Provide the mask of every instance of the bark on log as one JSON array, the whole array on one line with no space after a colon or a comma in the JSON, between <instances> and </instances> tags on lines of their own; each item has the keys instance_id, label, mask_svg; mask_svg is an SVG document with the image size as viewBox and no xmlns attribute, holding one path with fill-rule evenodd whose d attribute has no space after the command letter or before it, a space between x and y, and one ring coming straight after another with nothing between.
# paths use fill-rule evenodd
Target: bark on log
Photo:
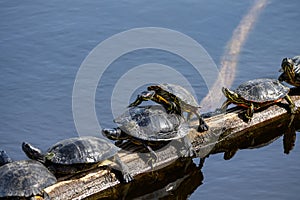
<instances>
[{"instance_id":1,"label":"bark on log","mask_svg":"<svg viewBox=\"0 0 300 200\"><path fill-rule=\"evenodd\" d=\"M282 132L293 132L292 128L288 128L289 120L291 115L286 111L289 110L287 103L285 101L254 113L252 121L248 123L244 122L241 117L245 110L240 108L235 107L230 109L225 113L209 117L205 119L207 123L210 127L209 131L199 133L193 128L190 129L189 137L196 152L198 157L204 158L210 154L215 153L225 152L224 159L230 159L238 149L253 147L266 144L270 140L280 136ZM133 185L137 185L141 179L149 179L154 172L159 174L159 169L165 173L170 172L176 176L179 170L174 171L170 169L175 169L179 166L176 161L179 157L179 142L171 142L171 143L156 151L158 159L151 167L146 153L136 153L139 149L132 145L128 144L123 145L124 150L118 153L122 161L126 163L135 179L134 183L124 184L119 182L114 173L110 173L110 171L98 168L85 173L80 174L59 182L49 187L44 190L50 198L57 199L80 199L95 196L93 195L98 194L97 198L116 198L126 195L132 195L129 188ZM300 105L300 100L299 91L292 90L292 99L298 108ZM287 134L286 141L286 146L291 145L294 134ZM266 134L267 129L274 129L274 134ZM298 113L295 118L294 123L299 120ZM192 122L191 127L195 126L197 122ZM167 170L161 169L168 166ZM173 177L169 173L167 177ZM135 193L140 192L135 189Z\"/></svg>"}]
</instances>

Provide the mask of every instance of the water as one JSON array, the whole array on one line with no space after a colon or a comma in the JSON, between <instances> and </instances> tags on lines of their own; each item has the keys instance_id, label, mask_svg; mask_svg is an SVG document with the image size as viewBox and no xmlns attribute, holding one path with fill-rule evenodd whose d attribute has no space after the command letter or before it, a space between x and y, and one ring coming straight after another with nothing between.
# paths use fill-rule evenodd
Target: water
<instances>
[{"instance_id":1,"label":"water","mask_svg":"<svg viewBox=\"0 0 300 200\"><path fill-rule=\"evenodd\" d=\"M238 2L234 1L200 0L202 1L175 2L119 1L90 1L86 3L79 1L24 2L20 1L0 1L0 69L0 147L5 150L16 160L26 158L20 148L21 142L26 140L44 149L61 139L77 136L72 113L72 90L77 71L85 58L96 45L113 35L136 27L162 27L172 29L183 33L194 39L204 47L218 66L233 31L254 1ZM231 161L224 161L219 154L210 157L203 168L204 182L190 197L190 199L296 199L299 179L299 140L290 155L283 154L281 141L277 140L269 146L259 149L239 151ZM299 55L300 49L297 41L300 15L298 9L300 3L295 0L287 2L276 0L270 0L259 17L241 52L233 87L251 78L264 77L277 78L282 57ZM199 100L207 94L207 89L201 77L194 77L195 72L189 63L171 53L150 49L133 52L122 56L111 64L101 80L96 92L96 106L97 116L102 126L113 126L110 99L115 81L134 66L151 62L160 63L171 66L178 70L192 83ZM160 76L160 72L152 71L154 75ZM139 87L132 97L143 88Z\"/></svg>"}]
</instances>

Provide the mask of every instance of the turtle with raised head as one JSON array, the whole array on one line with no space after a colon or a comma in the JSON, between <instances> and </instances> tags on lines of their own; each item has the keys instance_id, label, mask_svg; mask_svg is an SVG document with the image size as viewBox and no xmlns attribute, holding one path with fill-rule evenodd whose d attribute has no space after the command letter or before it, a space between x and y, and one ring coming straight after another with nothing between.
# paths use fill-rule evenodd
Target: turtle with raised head
<instances>
[{"instance_id":1,"label":"turtle with raised head","mask_svg":"<svg viewBox=\"0 0 300 200\"><path fill-rule=\"evenodd\" d=\"M5 151L1 150L0 153L0 198L13 199L17 199L30 198L34 196L40 196L46 199L50 198L43 191L43 189L57 182L56 178L46 167L39 162L32 160L28 160L14 161L9 157Z\"/></svg>"},{"instance_id":2,"label":"turtle with raised head","mask_svg":"<svg viewBox=\"0 0 300 200\"><path fill-rule=\"evenodd\" d=\"M233 92L227 88L223 87L222 90L227 99L223 104L221 108L222 111L225 112L229 104L233 103L234 104L247 108L245 116L248 120L252 119L254 111L281 101L284 98L288 103L292 114L296 114L296 109L295 105L291 99L288 94L290 89L287 87L281 84L278 80L274 79L269 79L266 78L262 79L256 79L247 81L238 86Z\"/></svg>"},{"instance_id":3,"label":"turtle with raised head","mask_svg":"<svg viewBox=\"0 0 300 200\"><path fill-rule=\"evenodd\" d=\"M291 85L298 87L300 86L300 56L296 56L293 58L285 58L282 60L280 72L284 72L279 76L278 80L281 82L284 81L290 84Z\"/></svg>"},{"instance_id":4,"label":"turtle with raised head","mask_svg":"<svg viewBox=\"0 0 300 200\"><path fill-rule=\"evenodd\" d=\"M103 135L112 140L122 141L129 140L136 144L142 145L148 149L155 159L158 159L155 153L151 147L167 143L173 140L183 139L184 150L180 152L184 157L188 157L193 155L194 151L188 138L186 137L189 132L189 128L187 124L182 116L174 113L167 113L164 108L160 105L153 105L149 106L140 106L129 108L122 114L113 121L120 126L116 128L106 128L102 130Z\"/></svg>"},{"instance_id":5,"label":"turtle with raised head","mask_svg":"<svg viewBox=\"0 0 300 200\"><path fill-rule=\"evenodd\" d=\"M46 165L49 169L51 171L57 175L72 174L79 172L84 171L95 168L99 166L107 166L109 161L116 163L120 169L122 173L123 177L123 182L128 183L133 179L129 172L128 168L120 159L117 153L120 149L111 143L106 140L100 138L89 136L85 136L83 137L78 137L66 139L58 142L48 149L46 153L44 153L39 149L26 142L23 141L22 148L26 155L31 159L37 160Z\"/></svg>"},{"instance_id":6,"label":"turtle with raised head","mask_svg":"<svg viewBox=\"0 0 300 200\"><path fill-rule=\"evenodd\" d=\"M189 91L182 87L178 85L165 83L166 84L153 85L149 86L146 91L144 91L138 96L134 102L129 105L129 107L134 107L140 105L144 101L151 100L164 106L168 113L175 113L180 115L184 112L188 112L187 120L190 120L192 114L196 115L199 121L198 131L206 131L209 127L201 116L199 112L200 107L195 98Z\"/></svg>"}]
</instances>

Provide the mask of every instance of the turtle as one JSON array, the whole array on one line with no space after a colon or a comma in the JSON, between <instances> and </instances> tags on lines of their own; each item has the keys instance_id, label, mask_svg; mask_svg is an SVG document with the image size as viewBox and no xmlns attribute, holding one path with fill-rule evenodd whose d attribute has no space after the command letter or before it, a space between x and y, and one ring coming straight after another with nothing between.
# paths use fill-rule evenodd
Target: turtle
<instances>
[{"instance_id":1,"label":"turtle","mask_svg":"<svg viewBox=\"0 0 300 200\"><path fill-rule=\"evenodd\" d=\"M278 71L280 72L284 72L279 76L278 80L281 82L284 81L290 84L291 85L298 87L300 86L300 56L296 56L293 58L285 58L282 60L281 69Z\"/></svg>"},{"instance_id":2,"label":"turtle","mask_svg":"<svg viewBox=\"0 0 300 200\"><path fill-rule=\"evenodd\" d=\"M142 145L150 151L150 152L156 161L157 156L151 147L162 145L174 140L182 139L184 144L185 150L181 153L185 157L189 157L193 155L194 151L188 138L186 137L189 132L189 127L182 116L174 113L167 113L165 109L160 105L150 105L146 106L129 107L123 114L113 120L120 126L116 128L104 128L101 133L109 139L120 141L129 140L136 144Z\"/></svg>"},{"instance_id":3,"label":"turtle","mask_svg":"<svg viewBox=\"0 0 300 200\"><path fill-rule=\"evenodd\" d=\"M33 196L41 196L45 199L50 199L48 195L42 191L47 187L56 183L57 181L56 177L43 165L40 162L32 160L26 160L14 161L9 157L5 151L1 150L0 153L0 198L17 199L29 198L33 198Z\"/></svg>"},{"instance_id":4,"label":"turtle","mask_svg":"<svg viewBox=\"0 0 300 200\"><path fill-rule=\"evenodd\" d=\"M151 100L164 106L168 113L175 113L180 115L184 112L188 112L187 120L190 120L192 114L196 115L199 121L198 131L200 132L208 130L208 126L198 111L200 107L195 98L189 91L179 85L172 84L168 83L161 84L153 85L147 87L147 91L143 91L142 93L137 96L136 100L129 105L129 107L134 107L140 105L144 101Z\"/></svg>"},{"instance_id":5,"label":"turtle","mask_svg":"<svg viewBox=\"0 0 300 200\"><path fill-rule=\"evenodd\" d=\"M238 86L233 92L227 88L223 87L222 90L227 99L223 104L221 108L221 111L225 112L229 104L233 103L239 106L246 107L247 109L245 116L249 122L251 121L254 111L281 101L284 98L288 103L292 114L296 114L296 109L295 105L291 99L288 94L290 89L282 84L276 79L260 78L262 79L255 79L247 81Z\"/></svg>"},{"instance_id":6,"label":"turtle","mask_svg":"<svg viewBox=\"0 0 300 200\"><path fill-rule=\"evenodd\" d=\"M77 137L65 139L58 142L48 149L46 153L43 154L41 150L35 147L27 142L23 142L22 148L26 155L31 159L36 160L46 165L50 171L52 171L55 175L60 176L68 174L73 174L95 168L99 166L108 166L109 162L105 161L111 161L118 165L120 168L123 176L121 181L127 183L133 180L132 176L130 175L128 167L121 161L117 153L120 149L108 141L104 139L92 136L84 136L82 137Z\"/></svg>"}]
</instances>

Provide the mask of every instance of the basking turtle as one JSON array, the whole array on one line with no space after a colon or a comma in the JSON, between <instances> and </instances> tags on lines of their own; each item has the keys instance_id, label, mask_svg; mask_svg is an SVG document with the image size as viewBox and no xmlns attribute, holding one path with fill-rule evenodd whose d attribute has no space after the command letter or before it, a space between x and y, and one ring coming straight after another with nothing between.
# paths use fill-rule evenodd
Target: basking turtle
<instances>
[{"instance_id":1,"label":"basking turtle","mask_svg":"<svg viewBox=\"0 0 300 200\"><path fill-rule=\"evenodd\" d=\"M239 86L236 90L232 91L228 89L223 87L222 90L227 99L223 104L221 108L222 111L226 111L229 104L233 103L239 106L246 107L247 109L245 116L250 121L252 117L255 109L256 110L266 106L279 102L284 98L289 104L292 114L296 113L295 105L288 95L289 91L289 88L281 84L278 80L274 79L255 79L251 80L245 82Z\"/></svg>"},{"instance_id":2,"label":"basking turtle","mask_svg":"<svg viewBox=\"0 0 300 200\"><path fill-rule=\"evenodd\" d=\"M79 137L71 138L60 141L48 149L44 155L42 151L26 142L23 142L22 147L23 150L29 158L39 161L47 166L54 173L58 175L67 174L71 174L90 169L95 168L99 166L107 165L107 162L103 162L109 160L115 162L121 169L123 176L123 181L127 183L132 180L128 167L122 162L117 154L119 148L105 140L96 137L88 136L83 137Z\"/></svg>"},{"instance_id":3,"label":"basking turtle","mask_svg":"<svg viewBox=\"0 0 300 200\"><path fill-rule=\"evenodd\" d=\"M200 107L192 94L184 88L178 85L170 84L165 83L165 84L154 85L147 87L147 91L143 91L137 98L134 102L129 105L129 107L133 107L137 106L143 102L141 101L146 101L151 100L164 106L168 113L175 113L181 115L183 111L188 113L187 120L190 120L192 114L196 115L199 120L199 124L198 131L204 131L208 130L208 126L200 115L198 111Z\"/></svg>"},{"instance_id":4,"label":"basking turtle","mask_svg":"<svg viewBox=\"0 0 300 200\"><path fill-rule=\"evenodd\" d=\"M189 128L183 117L177 114L173 113L168 114L162 106L158 105L153 105L151 106L144 106L129 108L121 115L114 120L114 122L120 125L118 128L109 129L107 128L102 130L103 135L112 140L119 140L117 141L129 140L137 144L140 144L147 148L153 156L157 159L156 153L152 150L151 146L155 146L159 145L178 139L183 139L184 146L188 150L182 154L186 157L193 155L193 150L190 141L185 136L189 133Z\"/></svg>"},{"instance_id":5,"label":"basking turtle","mask_svg":"<svg viewBox=\"0 0 300 200\"><path fill-rule=\"evenodd\" d=\"M44 195L43 189L47 187L56 183L57 181L54 175L43 165L39 162L32 160L25 160L12 162L12 161L6 153L5 151L0 151L0 165L2 165L0 168L0 198L4 198L20 199L24 197L27 198L32 197L37 195L42 196L46 199L50 199L45 193Z\"/></svg>"},{"instance_id":6,"label":"basking turtle","mask_svg":"<svg viewBox=\"0 0 300 200\"><path fill-rule=\"evenodd\" d=\"M282 61L280 72L284 72L279 76L278 80L282 82L283 81L284 81L294 86L299 87L300 85L300 56L296 56L293 58L284 58Z\"/></svg>"}]
</instances>

